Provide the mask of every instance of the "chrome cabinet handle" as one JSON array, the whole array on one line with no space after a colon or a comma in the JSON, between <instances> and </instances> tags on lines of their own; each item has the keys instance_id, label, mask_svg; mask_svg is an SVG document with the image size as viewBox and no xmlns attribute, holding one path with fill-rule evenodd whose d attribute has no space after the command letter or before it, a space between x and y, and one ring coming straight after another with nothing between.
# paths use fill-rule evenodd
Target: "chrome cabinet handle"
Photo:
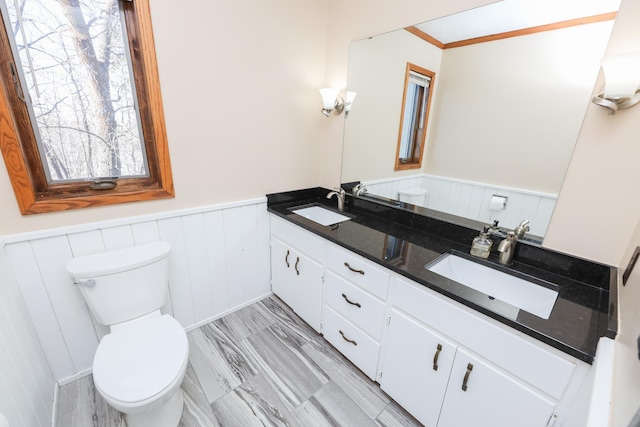
<instances>
[{"instance_id":1,"label":"chrome cabinet handle","mask_svg":"<svg viewBox=\"0 0 640 427\"><path fill-rule=\"evenodd\" d=\"M95 287L96 285L96 281L93 279L82 279L84 280L79 280L74 282L73 284L76 286L85 286L91 288Z\"/></svg>"},{"instance_id":2,"label":"chrome cabinet handle","mask_svg":"<svg viewBox=\"0 0 640 427\"><path fill-rule=\"evenodd\" d=\"M296 274L299 275L300 275L300 273L298 269L298 265L300 260L299 256L298 258L297 256L295 265L294 267L296 271Z\"/></svg>"},{"instance_id":3,"label":"chrome cabinet handle","mask_svg":"<svg viewBox=\"0 0 640 427\"><path fill-rule=\"evenodd\" d=\"M348 262L344 262L344 265L351 271L363 275L366 273L362 270L359 270L354 268L350 266Z\"/></svg>"},{"instance_id":4,"label":"chrome cabinet handle","mask_svg":"<svg viewBox=\"0 0 640 427\"><path fill-rule=\"evenodd\" d=\"M288 261L288 257L290 253L290 252L288 249L285 257L285 262L287 266L288 269L290 266Z\"/></svg>"},{"instance_id":5,"label":"chrome cabinet handle","mask_svg":"<svg viewBox=\"0 0 640 427\"><path fill-rule=\"evenodd\" d=\"M361 308L361 304L356 302L351 301L344 293L342 293L342 297L344 298L346 302L359 308Z\"/></svg>"},{"instance_id":6,"label":"chrome cabinet handle","mask_svg":"<svg viewBox=\"0 0 640 427\"><path fill-rule=\"evenodd\" d=\"M467 367L467 370L463 380L462 389L464 391L466 391L468 387L467 386L468 381L470 374L473 369L473 366L470 362Z\"/></svg>"},{"instance_id":7,"label":"chrome cabinet handle","mask_svg":"<svg viewBox=\"0 0 640 427\"><path fill-rule=\"evenodd\" d=\"M357 346L357 342L354 340L349 339L347 338L342 330L339 330L339 332L344 340L356 346Z\"/></svg>"},{"instance_id":8,"label":"chrome cabinet handle","mask_svg":"<svg viewBox=\"0 0 640 427\"><path fill-rule=\"evenodd\" d=\"M439 355L442 349L442 345L438 343L437 345L437 349L434 356L433 363L433 370L436 371L438 370L438 361Z\"/></svg>"}]
</instances>

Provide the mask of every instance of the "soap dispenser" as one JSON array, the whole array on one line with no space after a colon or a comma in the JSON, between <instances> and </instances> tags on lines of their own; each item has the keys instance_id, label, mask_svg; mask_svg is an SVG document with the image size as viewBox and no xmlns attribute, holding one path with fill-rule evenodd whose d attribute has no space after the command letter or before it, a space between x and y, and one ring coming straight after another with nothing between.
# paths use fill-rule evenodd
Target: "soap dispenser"
<instances>
[{"instance_id":1,"label":"soap dispenser","mask_svg":"<svg viewBox=\"0 0 640 427\"><path fill-rule=\"evenodd\" d=\"M473 239L472 246L470 252L471 255L486 259L489 257L491 249L493 242L489 237L489 227L485 226L483 231L478 236Z\"/></svg>"}]
</instances>

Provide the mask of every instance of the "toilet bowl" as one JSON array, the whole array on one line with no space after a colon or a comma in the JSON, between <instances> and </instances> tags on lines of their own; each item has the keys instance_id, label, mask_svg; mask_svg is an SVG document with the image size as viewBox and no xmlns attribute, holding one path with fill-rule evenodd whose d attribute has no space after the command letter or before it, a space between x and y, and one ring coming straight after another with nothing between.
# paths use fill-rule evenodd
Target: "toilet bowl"
<instances>
[{"instance_id":1,"label":"toilet bowl","mask_svg":"<svg viewBox=\"0 0 640 427\"><path fill-rule=\"evenodd\" d=\"M127 415L128 427L152 427L176 426L179 422L182 412L183 401L180 386L186 371L188 360L188 342L182 326L173 318L156 312L148 317L120 325L102 339L95 354L93 365L93 377L95 386L98 391L111 406Z\"/></svg>"},{"instance_id":2,"label":"toilet bowl","mask_svg":"<svg viewBox=\"0 0 640 427\"><path fill-rule=\"evenodd\" d=\"M186 333L180 323L170 316L161 314L160 310L166 300L168 281L168 255L171 247L163 241L74 259L67 264L67 269L88 305L96 321L110 327L110 333L104 336L98 345L93 362L93 378L96 389L111 406L125 414L128 427L176 427L179 423L183 409L183 395L180 387L187 368L189 349Z\"/></svg>"}]
</instances>

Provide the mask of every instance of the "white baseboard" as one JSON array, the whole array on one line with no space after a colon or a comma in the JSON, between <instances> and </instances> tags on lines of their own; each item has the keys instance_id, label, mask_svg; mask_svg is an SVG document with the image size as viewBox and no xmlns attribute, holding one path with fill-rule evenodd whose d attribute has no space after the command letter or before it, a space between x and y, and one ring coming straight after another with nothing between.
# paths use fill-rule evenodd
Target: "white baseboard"
<instances>
[{"instance_id":1,"label":"white baseboard","mask_svg":"<svg viewBox=\"0 0 640 427\"><path fill-rule=\"evenodd\" d=\"M227 315L246 307L273 295L273 291L271 291L263 295L255 298L237 306L214 316L203 320L193 325L185 328L185 332L189 332L211 322L221 318Z\"/></svg>"}]
</instances>

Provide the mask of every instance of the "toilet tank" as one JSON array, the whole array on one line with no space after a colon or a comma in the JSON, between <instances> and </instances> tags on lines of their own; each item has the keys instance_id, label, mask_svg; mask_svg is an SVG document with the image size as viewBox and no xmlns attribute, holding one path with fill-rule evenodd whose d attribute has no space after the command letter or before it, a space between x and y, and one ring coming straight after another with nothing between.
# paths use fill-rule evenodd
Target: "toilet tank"
<instances>
[{"instance_id":1,"label":"toilet tank","mask_svg":"<svg viewBox=\"0 0 640 427\"><path fill-rule=\"evenodd\" d=\"M168 257L171 247L168 243L159 241L147 244L72 259L67 265L67 270L78 287L96 321L105 325L111 325L134 319L160 309L165 303L168 293ZM87 286L86 283L91 280L95 281L95 286Z\"/></svg>"},{"instance_id":2,"label":"toilet tank","mask_svg":"<svg viewBox=\"0 0 640 427\"><path fill-rule=\"evenodd\" d=\"M425 206L425 202L427 193L427 190L419 187L413 187L400 190L398 194L398 199L403 202L410 203L419 206Z\"/></svg>"}]
</instances>

